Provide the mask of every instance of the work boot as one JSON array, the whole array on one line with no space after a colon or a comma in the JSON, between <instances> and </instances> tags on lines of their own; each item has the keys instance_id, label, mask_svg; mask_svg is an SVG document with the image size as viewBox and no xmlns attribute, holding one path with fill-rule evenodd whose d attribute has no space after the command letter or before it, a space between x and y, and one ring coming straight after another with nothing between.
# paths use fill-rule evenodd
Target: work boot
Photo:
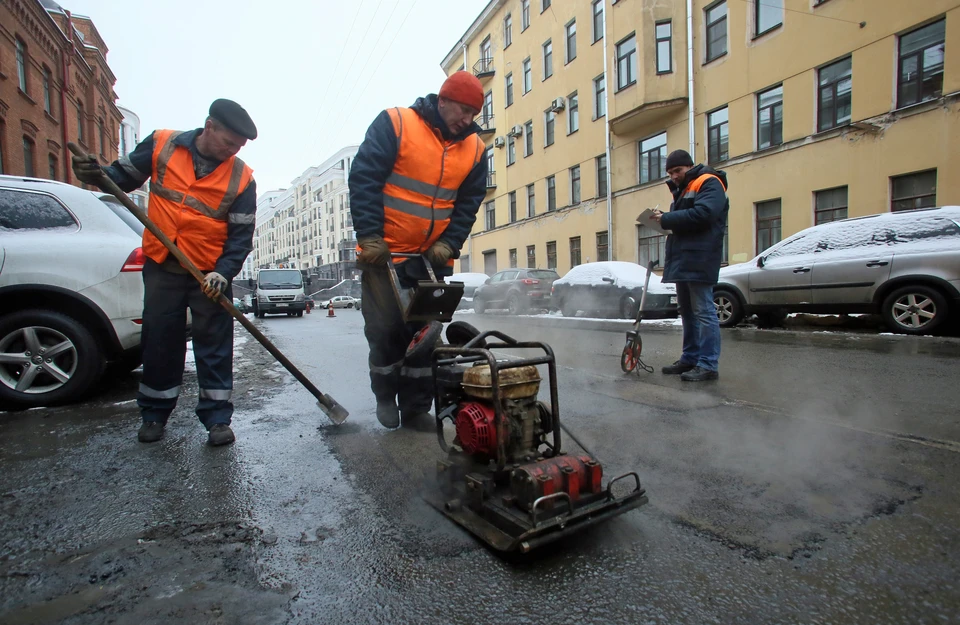
<instances>
[{"instance_id":1,"label":"work boot","mask_svg":"<svg viewBox=\"0 0 960 625\"><path fill-rule=\"evenodd\" d=\"M147 422L143 422L138 432L138 441L142 443L151 443L159 441L163 438L165 426L164 423L148 421Z\"/></svg>"},{"instance_id":2,"label":"work boot","mask_svg":"<svg viewBox=\"0 0 960 625\"><path fill-rule=\"evenodd\" d=\"M235 441L235 435L229 425L225 424L216 424L211 426L208 432L208 444L212 446L219 446L231 444Z\"/></svg>"},{"instance_id":3,"label":"work boot","mask_svg":"<svg viewBox=\"0 0 960 625\"><path fill-rule=\"evenodd\" d=\"M376 415L380 423L385 427L390 429L394 429L400 426L400 415L399 410L395 402L389 401L377 402Z\"/></svg>"},{"instance_id":4,"label":"work boot","mask_svg":"<svg viewBox=\"0 0 960 625\"><path fill-rule=\"evenodd\" d=\"M695 367L681 374L681 380L686 381L702 381L717 380L719 376L717 371L708 370L700 367Z\"/></svg>"},{"instance_id":5,"label":"work boot","mask_svg":"<svg viewBox=\"0 0 960 625\"><path fill-rule=\"evenodd\" d=\"M674 375L683 374L694 369L696 365L682 362L681 360L676 360L673 364L662 368L662 373L666 375Z\"/></svg>"}]
</instances>

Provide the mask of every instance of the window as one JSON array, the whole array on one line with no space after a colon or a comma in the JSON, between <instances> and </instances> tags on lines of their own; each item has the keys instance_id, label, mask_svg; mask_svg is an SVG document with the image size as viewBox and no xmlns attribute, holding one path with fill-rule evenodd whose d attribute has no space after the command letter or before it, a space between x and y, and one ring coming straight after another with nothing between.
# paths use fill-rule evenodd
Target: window
<instances>
[{"instance_id":1,"label":"window","mask_svg":"<svg viewBox=\"0 0 960 625\"><path fill-rule=\"evenodd\" d=\"M484 96L483 104L481 114L481 120L479 123L483 129L494 129L493 119L494 108L493 101L493 96L492 91L488 91Z\"/></svg>"},{"instance_id":2,"label":"window","mask_svg":"<svg viewBox=\"0 0 960 625\"><path fill-rule=\"evenodd\" d=\"M581 264L581 237L579 236L569 238L570 254L570 264L571 268Z\"/></svg>"},{"instance_id":3,"label":"window","mask_svg":"<svg viewBox=\"0 0 960 625\"><path fill-rule=\"evenodd\" d=\"M706 63L727 54L727 11L726 2L722 1L705 10L706 18Z\"/></svg>"},{"instance_id":4,"label":"window","mask_svg":"<svg viewBox=\"0 0 960 625\"><path fill-rule=\"evenodd\" d=\"M526 30L530 25L530 0L521 0L521 31Z\"/></svg>"},{"instance_id":5,"label":"window","mask_svg":"<svg viewBox=\"0 0 960 625\"><path fill-rule=\"evenodd\" d=\"M3 149L4 143L5 127L1 120L0 123L0 174L5 173L4 164L4 156Z\"/></svg>"},{"instance_id":6,"label":"window","mask_svg":"<svg viewBox=\"0 0 960 625\"><path fill-rule=\"evenodd\" d=\"M652 182L666 177L667 139L667 133L663 132L655 136L639 142L639 158L640 166L639 179L641 184Z\"/></svg>"},{"instance_id":7,"label":"window","mask_svg":"<svg viewBox=\"0 0 960 625\"><path fill-rule=\"evenodd\" d=\"M757 94L758 116L758 149L762 150L770 147L779 145L783 143L782 135L783 113L783 92L782 85Z\"/></svg>"},{"instance_id":8,"label":"window","mask_svg":"<svg viewBox=\"0 0 960 625\"><path fill-rule=\"evenodd\" d=\"M22 92L27 93L27 78L26 55L26 44L20 39L16 37L16 61L19 84L19 88Z\"/></svg>"},{"instance_id":9,"label":"window","mask_svg":"<svg viewBox=\"0 0 960 625\"><path fill-rule=\"evenodd\" d=\"M525 158L531 156L533 153L533 126L532 121L529 121L524 124L525 147L524 154Z\"/></svg>"},{"instance_id":10,"label":"window","mask_svg":"<svg viewBox=\"0 0 960 625\"><path fill-rule=\"evenodd\" d=\"M34 143L30 138L23 136L24 175L28 177L35 177Z\"/></svg>"},{"instance_id":11,"label":"window","mask_svg":"<svg viewBox=\"0 0 960 625\"><path fill-rule=\"evenodd\" d=\"M460 256L460 267L462 272L469 273L471 269L470 262L470 256L466 254Z\"/></svg>"},{"instance_id":12,"label":"window","mask_svg":"<svg viewBox=\"0 0 960 625\"><path fill-rule=\"evenodd\" d=\"M545 147L553 145L555 141L555 114L553 110L548 109L545 113Z\"/></svg>"},{"instance_id":13,"label":"window","mask_svg":"<svg viewBox=\"0 0 960 625\"><path fill-rule=\"evenodd\" d=\"M728 134L728 109L726 107L708 114L707 118L708 130L708 161L711 163L723 161L729 157Z\"/></svg>"},{"instance_id":14,"label":"window","mask_svg":"<svg viewBox=\"0 0 960 625\"><path fill-rule=\"evenodd\" d=\"M556 269L557 265L556 248L556 241L551 241L546 243L547 257L547 269Z\"/></svg>"},{"instance_id":15,"label":"window","mask_svg":"<svg viewBox=\"0 0 960 625\"><path fill-rule=\"evenodd\" d=\"M496 227L495 208L495 201L490 201L485 203L485 230L491 230Z\"/></svg>"},{"instance_id":16,"label":"window","mask_svg":"<svg viewBox=\"0 0 960 625\"><path fill-rule=\"evenodd\" d=\"M514 164L516 159L516 152L515 137L511 135L507 139L507 166L510 166Z\"/></svg>"},{"instance_id":17,"label":"window","mask_svg":"<svg viewBox=\"0 0 960 625\"><path fill-rule=\"evenodd\" d=\"M512 44L512 16L508 13L504 19L504 50Z\"/></svg>"},{"instance_id":18,"label":"window","mask_svg":"<svg viewBox=\"0 0 960 625\"><path fill-rule=\"evenodd\" d=\"M494 149L491 147L486 149L486 154L488 169L488 174L495 173L495 160Z\"/></svg>"},{"instance_id":19,"label":"window","mask_svg":"<svg viewBox=\"0 0 960 625\"><path fill-rule=\"evenodd\" d=\"M659 261L662 265L666 258L665 247L667 237L647 226L637 225L638 247L638 261L641 266L646 266L651 261Z\"/></svg>"},{"instance_id":20,"label":"window","mask_svg":"<svg viewBox=\"0 0 960 625\"><path fill-rule=\"evenodd\" d=\"M579 127L578 93L574 92L568 96L567 101L568 99L567 111L568 135L578 131Z\"/></svg>"},{"instance_id":21,"label":"window","mask_svg":"<svg viewBox=\"0 0 960 625\"><path fill-rule=\"evenodd\" d=\"M516 190L508 193L509 213L509 222L512 223L517 221L517 203Z\"/></svg>"},{"instance_id":22,"label":"window","mask_svg":"<svg viewBox=\"0 0 960 625\"><path fill-rule=\"evenodd\" d=\"M52 197L44 194L10 190L0 190L0 227L12 230L29 230L63 228L67 227L75 229L77 225L67 210L57 201Z\"/></svg>"},{"instance_id":23,"label":"window","mask_svg":"<svg viewBox=\"0 0 960 625\"><path fill-rule=\"evenodd\" d=\"M532 71L530 58L528 57L522 62L523 80L523 93L525 94L530 92L532 88Z\"/></svg>"},{"instance_id":24,"label":"window","mask_svg":"<svg viewBox=\"0 0 960 625\"><path fill-rule=\"evenodd\" d=\"M897 106L902 107L933 99L939 98L942 94L945 48L945 20L941 20L900 37L899 46L898 93Z\"/></svg>"},{"instance_id":25,"label":"window","mask_svg":"<svg viewBox=\"0 0 960 625\"><path fill-rule=\"evenodd\" d=\"M607 197L607 167L606 154L603 154L595 158L596 163L597 179L597 193L598 197Z\"/></svg>"},{"instance_id":26,"label":"window","mask_svg":"<svg viewBox=\"0 0 960 625\"><path fill-rule=\"evenodd\" d=\"M492 46L490 36L487 36L481 43L479 49L479 55L482 62L481 66L485 72L491 67L492 55Z\"/></svg>"},{"instance_id":27,"label":"window","mask_svg":"<svg viewBox=\"0 0 960 625\"><path fill-rule=\"evenodd\" d=\"M85 141L84 125L85 121L84 116L84 108L82 102L78 101L77 105L78 119L78 132L77 136L80 143L84 143Z\"/></svg>"},{"instance_id":28,"label":"window","mask_svg":"<svg viewBox=\"0 0 960 625\"><path fill-rule=\"evenodd\" d=\"M98 120L99 144L99 150L101 155L106 155L106 146L104 130L104 123L102 119Z\"/></svg>"},{"instance_id":29,"label":"window","mask_svg":"<svg viewBox=\"0 0 960 625\"><path fill-rule=\"evenodd\" d=\"M505 108L511 106L514 100L513 95L513 78L512 73L507 74L505 78Z\"/></svg>"},{"instance_id":30,"label":"window","mask_svg":"<svg viewBox=\"0 0 960 625\"><path fill-rule=\"evenodd\" d=\"M579 204L581 200L581 188L580 165L569 168L571 191L571 204Z\"/></svg>"},{"instance_id":31,"label":"window","mask_svg":"<svg viewBox=\"0 0 960 625\"><path fill-rule=\"evenodd\" d=\"M757 254L761 253L781 240L781 199L776 199L768 201L756 203L755 207L756 213L756 244Z\"/></svg>"},{"instance_id":32,"label":"window","mask_svg":"<svg viewBox=\"0 0 960 625\"><path fill-rule=\"evenodd\" d=\"M52 180L58 180L58 161L55 155L52 154L48 154L48 178Z\"/></svg>"},{"instance_id":33,"label":"window","mask_svg":"<svg viewBox=\"0 0 960 625\"><path fill-rule=\"evenodd\" d=\"M819 131L824 131L850 122L852 111L851 99L852 87L852 62L850 57L819 69L819 90L818 127Z\"/></svg>"},{"instance_id":34,"label":"window","mask_svg":"<svg viewBox=\"0 0 960 625\"><path fill-rule=\"evenodd\" d=\"M892 178L892 194L891 211L895 212L934 207L936 203L937 170L921 172Z\"/></svg>"},{"instance_id":35,"label":"window","mask_svg":"<svg viewBox=\"0 0 960 625\"><path fill-rule=\"evenodd\" d=\"M43 88L44 108L45 112L52 115L51 90L51 72L47 67L43 67Z\"/></svg>"},{"instance_id":36,"label":"window","mask_svg":"<svg viewBox=\"0 0 960 625\"><path fill-rule=\"evenodd\" d=\"M526 186L527 198L527 217L534 217L536 213L535 206L535 190L534 183Z\"/></svg>"},{"instance_id":37,"label":"window","mask_svg":"<svg viewBox=\"0 0 960 625\"><path fill-rule=\"evenodd\" d=\"M536 268L536 260L535 245L529 245L526 247L527 263L527 268Z\"/></svg>"},{"instance_id":38,"label":"window","mask_svg":"<svg viewBox=\"0 0 960 625\"><path fill-rule=\"evenodd\" d=\"M518 264L517 248L513 248L508 250L509 262L509 268L517 268Z\"/></svg>"},{"instance_id":39,"label":"window","mask_svg":"<svg viewBox=\"0 0 960 625\"><path fill-rule=\"evenodd\" d=\"M593 13L593 41L594 43L603 38L603 22L604 0L594 0L592 5Z\"/></svg>"},{"instance_id":40,"label":"window","mask_svg":"<svg viewBox=\"0 0 960 625\"><path fill-rule=\"evenodd\" d=\"M848 188L846 186L825 190L815 192L815 225L817 225L847 218L848 196Z\"/></svg>"},{"instance_id":41,"label":"window","mask_svg":"<svg viewBox=\"0 0 960 625\"><path fill-rule=\"evenodd\" d=\"M541 13L550 8L551 4L551 0L541 0Z\"/></svg>"},{"instance_id":42,"label":"window","mask_svg":"<svg viewBox=\"0 0 960 625\"><path fill-rule=\"evenodd\" d=\"M783 0L754 0L755 14L755 31L757 37L781 25L783 21Z\"/></svg>"},{"instance_id":43,"label":"window","mask_svg":"<svg viewBox=\"0 0 960 625\"><path fill-rule=\"evenodd\" d=\"M566 51L565 52L565 62L569 63L577 58L576 35L576 21L574 20L566 25L565 30Z\"/></svg>"},{"instance_id":44,"label":"window","mask_svg":"<svg viewBox=\"0 0 960 625\"><path fill-rule=\"evenodd\" d=\"M632 85L636 82L636 39L635 34L632 34L616 45L617 73L617 87L618 91Z\"/></svg>"},{"instance_id":45,"label":"window","mask_svg":"<svg viewBox=\"0 0 960 625\"><path fill-rule=\"evenodd\" d=\"M595 119L603 118L606 114L605 76L601 75L594 79L595 107Z\"/></svg>"},{"instance_id":46,"label":"window","mask_svg":"<svg viewBox=\"0 0 960 625\"><path fill-rule=\"evenodd\" d=\"M608 232L606 231L596 233L596 237L597 261L608 261Z\"/></svg>"},{"instance_id":47,"label":"window","mask_svg":"<svg viewBox=\"0 0 960 625\"><path fill-rule=\"evenodd\" d=\"M673 71L672 64L672 21L658 22L655 27L656 43L656 54L657 74L663 74L670 73Z\"/></svg>"},{"instance_id":48,"label":"window","mask_svg":"<svg viewBox=\"0 0 960 625\"><path fill-rule=\"evenodd\" d=\"M547 211L555 211L557 207L556 202L556 183L555 176L551 175L546 178L547 188Z\"/></svg>"},{"instance_id":49,"label":"window","mask_svg":"<svg viewBox=\"0 0 960 625\"><path fill-rule=\"evenodd\" d=\"M543 81L549 78L553 75L552 54L552 40L548 40L542 45L543 53Z\"/></svg>"}]
</instances>

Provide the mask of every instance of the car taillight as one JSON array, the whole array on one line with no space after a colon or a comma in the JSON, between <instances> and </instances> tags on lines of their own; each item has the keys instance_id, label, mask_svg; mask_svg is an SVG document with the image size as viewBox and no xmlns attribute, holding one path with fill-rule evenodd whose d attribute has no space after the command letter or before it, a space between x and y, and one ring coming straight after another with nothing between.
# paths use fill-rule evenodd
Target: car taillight
<instances>
[{"instance_id":1,"label":"car taillight","mask_svg":"<svg viewBox=\"0 0 960 625\"><path fill-rule=\"evenodd\" d=\"M144 267L146 256L143 251L142 247L138 247L130 253L123 266L120 272L131 272L142 271Z\"/></svg>"},{"instance_id":2,"label":"car taillight","mask_svg":"<svg viewBox=\"0 0 960 625\"><path fill-rule=\"evenodd\" d=\"M521 280L522 283L528 285L535 285L539 284L539 280L535 279L526 278Z\"/></svg>"}]
</instances>

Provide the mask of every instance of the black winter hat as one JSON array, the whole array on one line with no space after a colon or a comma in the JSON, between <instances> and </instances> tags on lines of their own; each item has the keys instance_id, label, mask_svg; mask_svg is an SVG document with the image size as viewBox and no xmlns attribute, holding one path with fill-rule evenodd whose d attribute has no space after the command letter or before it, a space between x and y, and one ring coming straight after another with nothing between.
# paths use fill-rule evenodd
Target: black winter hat
<instances>
[{"instance_id":1,"label":"black winter hat","mask_svg":"<svg viewBox=\"0 0 960 625\"><path fill-rule=\"evenodd\" d=\"M209 111L209 115L224 125L230 130L250 140L257 139L257 128L245 109L235 102L227 99L217 99L211 105Z\"/></svg>"},{"instance_id":2,"label":"black winter hat","mask_svg":"<svg viewBox=\"0 0 960 625\"><path fill-rule=\"evenodd\" d=\"M674 167L681 166L693 167L694 163L690 154L684 150L680 149L672 152L667 157L665 169L668 171Z\"/></svg>"}]
</instances>

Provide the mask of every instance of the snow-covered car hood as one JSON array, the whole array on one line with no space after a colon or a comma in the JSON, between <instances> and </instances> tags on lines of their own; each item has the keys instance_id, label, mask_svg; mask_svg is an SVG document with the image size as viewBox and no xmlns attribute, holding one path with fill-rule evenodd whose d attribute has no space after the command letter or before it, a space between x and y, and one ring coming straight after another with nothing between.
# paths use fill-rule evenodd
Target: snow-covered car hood
<instances>
[{"instance_id":1,"label":"snow-covered car hood","mask_svg":"<svg viewBox=\"0 0 960 625\"><path fill-rule=\"evenodd\" d=\"M638 264L621 261L601 261L579 265L573 268L563 277L554 282L554 286L564 284L601 286L609 283L603 281L603 277L610 277L615 279L615 286L627 288L643 288L646 278L646 269ZM663 283L658 275L652 274L650 278L649 293L671 294L676 293L676 285Z\"/></svg>"}]
</instances>

